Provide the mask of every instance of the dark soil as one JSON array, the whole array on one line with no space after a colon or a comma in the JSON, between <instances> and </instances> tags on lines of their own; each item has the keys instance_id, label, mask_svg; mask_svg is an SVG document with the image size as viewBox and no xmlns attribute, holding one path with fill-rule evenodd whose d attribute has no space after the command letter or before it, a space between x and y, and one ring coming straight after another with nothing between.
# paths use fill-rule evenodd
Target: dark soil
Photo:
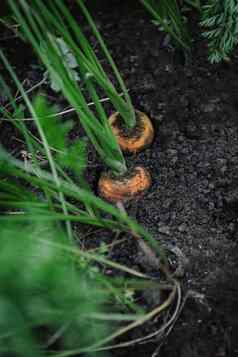
<instances>
[{"instance_id":1,"label":"dark soil","mask_svg":"<svg viewBox=\"0 0 238 357\"><path fill-rule=\"evenodd\" d=\"M152 147L135 157L127 157L128 163L143 164L150 170L153 180L153 186L147 194L134 205L133 214L158 240L179 247L189 261L184 275L181 280L185 292L191 289L205 296L205 304L196 299L188 299L174 328L160 350L159 357L217 357L238 356L238 269L238 245L238 60L238 53L235 52L230 64L210 65L207 61L206 45L196 36L191 61L183 61L183 57L170 47L165 46L164 35L151 23L150 18L141 6L135 1L109 1L100 1L100 5L94 6L94 12L98 25L125 80L136 108L146 112L152 119L157 132ZM153 343L117 351L112 354L118 356L151 356L157 345L155 340ZM132 265L136 264L136 252L135 248L124 245L116 257L122 262L132 258ZM1 129L1 138L7 138L9 128L5 125ZM91 183L96 183L95 178L99 170L91 169ZM91 154L92 166L96 164L95 155Z\"/></svg>"}]
</instances>

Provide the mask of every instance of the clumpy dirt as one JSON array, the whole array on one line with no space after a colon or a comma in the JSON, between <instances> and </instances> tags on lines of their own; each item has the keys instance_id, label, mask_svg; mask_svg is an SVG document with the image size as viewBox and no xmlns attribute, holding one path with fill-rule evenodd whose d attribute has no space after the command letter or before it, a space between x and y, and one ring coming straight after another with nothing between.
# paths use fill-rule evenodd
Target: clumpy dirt
<instances>
[{"instance_id":1,"label":"clumpy dirt","mask_svg":"<svg viewBox=\"0 0 238 357\"><path fill-rule=\"evenodd\" d=\"M162 357L219 357L238 356L238 289L237 285L238 277L237 245L238 233L238 64L238 52L234 53L230 63L211 65L207 62L206 46L198 36L199 28L196 32L191 60L183 60L180 54L164 41L164 35L151 23L150 18L137 1L105 1L89 2L99 28L125 80L136 108L146 112L151 118L156 129L156 136L152 146L139 155L127 157L128 163L143 164L150 170L153 180L153 186L147 194L135 204L132 213L142 225L148 229L157 240L179 247L188 260L182 282L185 292L190 289L205 295L205 304L191 298L187 301L180 317L158 354ZM120 350L111 354L117 356L151 356L156 348L156 340L152 343ZM128 260L126 247L121 253L119 261Z\"/></svg>"},{"instance_id":2,"label":"clumpy dirt","mask_svg":"<svg viewBox=\"0 0 238 357\"><path fill-rule=\"evenodd\" d=\"M113 6L105 6L102 11L97 13L100 28L125 79L136 107L150 115L156 128L156 136L152 147L139 155L128 159L136 163L144 164L150 169L153 180L153 186L143 200L138 202L136 217L157 239L177 245L189 260L183 282L187 289L192 289L205 295L208 302L207 306L191 301L185 305L182 315L159 354L161 356L233 356L238 355L237 329L238 325L238 314L235 306L238 301L238 289L236 283L238 275L237 265L238 166L238 111L237 52L229 64L211 65L207 62L205 45L199 38L195 38L193 53L189 63L178 61L177 52L170 48L164 48L164 38L152 24L143 9L133 3L115 1ZM152 354L141 347L141 355L148 356ZM139 347L136 351L128 350L128 355L140 354Z\"/></svg>"}]
</instances>

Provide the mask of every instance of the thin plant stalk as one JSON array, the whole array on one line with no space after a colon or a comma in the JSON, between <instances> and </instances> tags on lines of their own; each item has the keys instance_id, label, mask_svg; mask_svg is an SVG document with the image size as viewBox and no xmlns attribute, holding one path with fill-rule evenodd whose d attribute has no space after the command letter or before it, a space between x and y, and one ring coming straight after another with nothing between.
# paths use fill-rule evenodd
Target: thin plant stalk
<instances>
[{"instance_id":1,"label":"thin plant stalk","mask_svg":"<svg viewBox=\"0 0 238 357\"><path fill-rule=\"evenodd\" d=\"M39 121L36 113L28 97L25 93L24 89L15 74L2 52L1 50L0 53L0 57L6 67L11 75L26 103L31 114L34 119L45 150L47 156L54 180L55 184L57 188L60 200L64 214L67 215L67 210L64 196L60 188L60 183L57 171L55 165L54 160L45 135L44 131L43 131ZM71 225L69 221L66 221L66 227L69 239L72 241L72 237L73 238Z\"/></svg>"},{"instance_id":2,"label":"thin plant stalk","mask_svg":"<svg viewBox=\"0 0 238 357\"><path fill-rule=\"evenodd\" d=\"M182 20L182 16L176 0L163 0L159 1L153 0L139 0L144 6L151 14L155 19L163 28L174 40L177 45L182 48L186 51L190 51L191 40L186 28Z\"/></svg>"},{"instance_id":3,"label":"thin plant stalk","mask_svg":"<svg viewBox=\"0 0 238 357\"><path fill-rule=\"evenodd\" d=\"M107 116L97 93L96 86L102 86L114 105L118 104L122 113L130 111L128 106L118 94L106 75L95 65L95 59L87 58L83 51L77 46L69 32L66 28L56 28L62 23L49 14L49 10L43 12L41 17L36 11L32 13L26 1L21 0L19 6L12 0L8 0L19 21L26 36L33 46L41 59L48 69L58 80L63 93L70 103L76 110L83 126L86 132L102 159L113 170L115 174L121 174L126 172L126 168L125 161L119 147L106 119ZM95 103L97 110L97 115L89 109L85 98L79 85L69 76L70 68L68 68L66 63L62 63L62 56L55 40L57 38L49 32L54 26L72 50L79 64L83 78L86 84L89 93ZM36 0L37 6L43 6L42 1ZM86 49L89 45L86 42ZM19 8L21 5L21 12Z\"/></svg>"}]
</instances>

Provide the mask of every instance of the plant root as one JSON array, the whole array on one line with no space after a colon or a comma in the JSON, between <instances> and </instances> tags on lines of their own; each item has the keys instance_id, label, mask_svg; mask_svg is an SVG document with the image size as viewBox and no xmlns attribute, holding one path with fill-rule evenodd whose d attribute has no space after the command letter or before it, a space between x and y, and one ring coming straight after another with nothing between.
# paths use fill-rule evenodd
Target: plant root
<instances>
[{"instance_id":1,"label":"plant root","mask_svg":"<svg viewBox=\"0 0 238 357\"><path fill-rule=\"evenodd\" d=\"M110 125L115 136L122 151L129 153L135 154L141 151L147 147L152 143L154 136L154 130L151 121L148 116L144 112L136 111L137 122L136 126L132 129L126 129L122 124L119 112L114 113L110 116L109 121Z\"/></svg>"},{"instance_id":2,"label":"plant root","mask_svg":"<svg viewBox=\"0 0 238 357\"><path fill-rule=\"evenodd\" d=\"M149 172L144 168L138 165L128 177L128 175L114 176L109 173L103 173L99 180L98 186L99 194L105 199L110 202L126 202L136 198L143 194L147 190L148 190L151 185L151 177Z\"/></svg>"}]
</instances>

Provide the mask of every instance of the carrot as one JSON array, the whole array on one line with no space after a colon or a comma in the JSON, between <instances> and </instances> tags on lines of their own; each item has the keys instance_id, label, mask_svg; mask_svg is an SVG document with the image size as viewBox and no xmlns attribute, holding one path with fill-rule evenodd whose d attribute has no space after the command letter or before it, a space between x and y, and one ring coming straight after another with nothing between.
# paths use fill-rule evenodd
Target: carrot
<instances>
[{"instance_id":1,"label":"carrot","mask_svg":"<svg viewBox=\"0 0 238 357\"><path fill-rule=\"evenodd\" d=\"M109 120L112 130L117 139L119 145L122 151L135 154L141 151L147 147L152 143L154 136L154 130L151 121L148 116L144 113L136 110L136 116L137 124L133 129L129 130L123 126L122 121L118 112L113 113L110 117Z\"/></svg>"},{"instance_id":2,"label":"carrot","mask_svg":"<svg viewBox=\"0 0 238 357\"><path fill-rule=\"evenodd\" d=\"M150 174L146 169L141 166L136 166L133 170L129 175L127 174L119 176L114 176L110 173L103 173L100 178L98 186L99 188L99 193L102 197L111 202L125 202L136 198L145 192L151 185L151 178Z\"/></svg>"}]
</instances>

